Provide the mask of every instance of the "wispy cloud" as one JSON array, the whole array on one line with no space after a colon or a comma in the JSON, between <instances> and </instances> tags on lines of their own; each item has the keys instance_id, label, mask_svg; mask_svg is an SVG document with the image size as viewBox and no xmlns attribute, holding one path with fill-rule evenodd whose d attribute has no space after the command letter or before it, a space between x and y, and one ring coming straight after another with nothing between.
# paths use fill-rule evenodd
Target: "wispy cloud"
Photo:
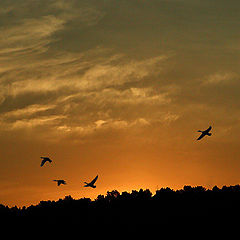
<instances>
[{"instance_id":1,"label":"wispy cloud","mask_svg":"<svg viewBox=\"0 0 240 240\"><path fill-rule=\"evenodd\" d=\"M143 60L126 61L123 63L116 64L115 62L106 62L106 59L102 60L99 60L98 64L90 61L85 61L81 54L79 56L71 57L68 59L60 59L54 66L54 58L50 67L48 64L44 65L44 62L38 62L34 65L26 66L21 70L16 69L15 74L14 71L9 73L13 77L22 76L25 78L20 81L15 81L10 84L10 94L15 95L27 92L55 91L61 88L66 87L77 89L82 91L98 89L114 86L120 86L126 83L140 81L146 77L151 75L155 75L161 72L161 63L167 59L166 55Z\"/></svg>"},{"instance_id":2,"label":"wispy cloud","mask_svg":"<svg viewBox=\"0 0 240 240\"><path fill-rule=\"evenodd\" d=\"M16 121L11 125L12 129L20 129L20 128L24 129L29 128L33 128L40 125L51 125L55 123L55 125L57 120L65 118L65 116L57 115L52 115L54 116L49 116L39 117L31 119L27 119L19 120Z\"/></svg>"},{"instance_id":3,"label":"wispy cloud","mask_svg":"<svg viewBox=\"0 0 240 240\"><path fill-rule=\"evenodd\" d=\"M1 115L0 116L6 118L25 118L32 115L37 113L46 111L47 110L52 109L56 106L52 105L45 105L33 104L35 105L30 105L26 107L21 109L17 109L12 111L7 112Z\"/></svg>"},{"instance_id":4,"label":"wispy cloud","mask_svg":"<svg viewBox=\"0 0 240 240\"><path fill-rule=\"evenodd\" d=\"M236 73L232 73L226 72L228 73L216 73L209 76L204 79L202 83L204 85L213 85L224 84L228 84L232 82L238 78L238 75Z\"/></svg>"},{"instance_id":5,"label":"wispy cloud","mask_svg":"<svg viewBox=\"0 0 240 240\"><path fill-rule=\"evenodd\" d=\"M83 28L91 28L99 22L106 15L103 9L91 4L73 0L69 1L62 0L42 1L43 6L39 11L31 4L31 0L21 2L22 6L27 6L37 14L25 14L25 18L19 19L18 24L12 22L8 28L2 26L0 29L5 37L0 40L0 102L1 106L0 113L0 120L3 126L10 131L25 129L33 131L40 128L44 131L51 125L51 134L69 135L73 133L82 135L91 134L97 130L104 131L108 129L128 129L151 125L153 121L170 122L176 120L177 116L159 108L164 108L172 102L173 84L163 83L157 91L151 84L154 79L159 79L165 67L172 56L165 53L143 57L129 56L123 51L101 46L78 48L73 51L64 47L69 41L68 33L76 34ZM12 11L26 11L17 9L18 3L11 6L6 6L6 10L2 14ZM155 111L150 111L150 107L156 107Z\"/></svg>"},{"instance_id":6,"label":"wispy cloud","mask_svg":"<svg viewBox=\"0 0 240 240\"><path fill-rule=\"evenodd\" d=\"M21 68L16 64L15 69L13 64L12 69L4 73L0 78L0 83L2 91L2 104L7 106L7 102L11 102L11 108L5 110L1 116L2 120L11 125L9 129L30 128L41 125L53 123L58 131L67 132L92 132L86 129L96 128L97 117L103 117L102 122L98 122L97 128L105 126L116 128L117 127L132 126L144 122L136 120L145 118L137 115L131 119L127 119L119 112L119 108L129 105L135 108L140 104L145 106L150 105L165 105L171 103L170 91L168 88L157 93L152 87L146 87L138 86L138 83L145 83L149 78L158 76L163 69L162 65L170 58L166 55L162 55L141 60L133 59L128 59L122 54L115 54L109 55L109 50L98 49L80 53L64 54L59 53L56 57L52 58L35 59L29 64ZM75 123L79 121L78 114L81 114L81 123ZM93 112L89 112L89 108L93 108ZM56 114L64 117L55 117ZM92 117L95 113L96 117ZM59 118L62 122L58 122ZM100 112L104 113L99 115Z\"/></svg>"},{"instance_id":7,"label":"wispy cloud","mask_svg":"<svg viewBox=\"0 0 240 240\"><path fill-rule=\"evenodd\" d=\"M18 55L23 54L30 53L35 51L40 52L46 51L47 45L55 39L51 37L55 32L63 28L65 21L54 16L48 15L50 16L44 16L38 19L25 19L21 21L18 25L7 28L3 27L0 29L1 33L4 37L0 41L0 58L10 54Z\"/></svg>"},{"instance_id":8,"label":"wispy cloud","mask_svg":"<svg viewBox=\"0 0 240 240\"><path fill-rule=\"evenodd\" d=\"M113 105L136 105L143 104L150 105L154 104L161 105L167 104L171 102L171 99L168 93L169 92L165 92L155 93L152 88L135 88L125 89L121 90L112 88L104 88L103 90L99 91L93 91L81 94L81 98L87 98L90 102L94 103L94 102L98 105L106 104ZM78 95L74 97L80 97L78 93Z\"/></svg>"},{"instance_id":9,"label":"wispy cloud","mask_svg":"<svg viewBox=\"0 0 240 240\"><path fill-rule=\"evenodd\" d=\"M73 20L73 19L77 20L81 23L88 26L92 26L98 23L103 16L104 16L104 12L103 12L98 9L92 4L87 3L83 1L79 1L73 0L70 1L66 0L55 0L50 3L49 9L53 9L58 10L58 14L63 18L67 20Z\"/></svg>"},{"instance_id":10,"label":"wispy cloud","mask_svg":"<svg viewBox=\"0 0 240 240\"><path fill-rule=\"evenodd\" d=\"M26 57L26 54L31 55L34 53L42 53L46 52L54 41L63 40L56 36L57 32L65 30L65 24L73 21L77 22L79 28L92 26L98 23L98 22L104 15L104 13L98 9L92 4L74 0L69 1L61 0L42 0L41 4L31 0L19 1L18 2L11 0L2 4L0 14L8 23L8 25L4 24L0 26L1 35L3 36L0 40L0 61L2 60L11 59L11 57L18 57L22 56ZM9 18L10 14L14 17Z\"/></svg>"}]
</instances>

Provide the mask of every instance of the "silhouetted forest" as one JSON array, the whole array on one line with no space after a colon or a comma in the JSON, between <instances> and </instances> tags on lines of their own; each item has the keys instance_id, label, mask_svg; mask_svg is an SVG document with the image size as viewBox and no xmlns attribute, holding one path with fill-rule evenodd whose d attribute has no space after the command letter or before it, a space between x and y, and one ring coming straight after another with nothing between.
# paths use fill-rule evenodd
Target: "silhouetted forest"
<instances>
[{"instance_id":1,"label":"silhouetted forest","mask_svg":"<svg viewBox=\"0 0 240 240\"><path fill-rule=\"evenodd\" d=\"M36 225L40 223L45 226L75 226L79 228L92 227L96 227L103 228L107 226L108 229L126 227L132 228L137 227L160 226L174 223L179 224L183 222L193 223L200 219L203 221L227 221L238 218L240 211L240 184L233 186L223 186L221 189L216 186L210 190L200 186L193 187L187 186L180 190L173 190L169 188L162 188L156 191L154 195L147 189L134 190L131 193L125 192L120 193L116 190L108 191L106 195L99 195L94 201L88 198L74 199L70 196L65 196L65 198L57 201L42 201L38 204L20 208L0 205L0 218L6 222L27 225L31 224Z\"/></svg>"}]
</instances>

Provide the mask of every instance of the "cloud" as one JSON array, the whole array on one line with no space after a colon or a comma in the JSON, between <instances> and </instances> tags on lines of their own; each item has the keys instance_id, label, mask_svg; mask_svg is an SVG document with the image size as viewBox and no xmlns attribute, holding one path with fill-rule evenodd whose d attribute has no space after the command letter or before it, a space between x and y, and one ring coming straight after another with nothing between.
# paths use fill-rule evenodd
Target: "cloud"
<instances>
[{"instance_id":1,"label":"cloud","mask_svg":"<svg viewBox=\"0 0 240 240\"><path fill-rule=\"evenodd\" d=\"M18 120L13 123L11 127L13 128L11 129L18 129L23 128L21 129L32 128L41 125L47 125L51 124L51 125L55 123L60 119L62 119L66 117L64 116L59 115L61 116L55 115L57 116L51 116L41 117L30 119L28 119Z\"/></svg>"},{"instance_id":2,"label":"cloud","mask_svg":"<svg viewBox=\"0 0 240 240\"><path fill-rule=\"evenodd\" d=\"M110 119L102 120L100 119L90 124L79 126L69 126L65 125L59 126L58 125L57 130L66 136L66 135L77 134L81 136L91 135L96 133L96 131L102 131L112 129L118 130L123 129L130 129L133 127L138 127L150 125L150 124L146 119L142 118L139 118L132 121L123 120L117 119Z\"/></svg>"},{"instance_id":3,"label":"cloud","mask_svg":"<svg viewBox=\"0 0 240 240\"><path fill-rule=\"evenodd\" d=\"M30 66L26 66L20 70L17 69L6 74L5 79L9 78L10 76L13 78L19 76L20 80L12 82L9 87L9 94L16 96L16 95L28 92L38 92L55 91L61 88L66 87L81 91L88 91L97 89L101 89L113 86L120 86L126 83L138 82L149 76L159 74L161 71L161 63L167 59L166 55L151 58L144 60L125 61L124 63L107 62L105 59L101 60L97 63L89 61L85 61L81 54L78 56L73 56L68 58L70 59L60 58L57 63L53 58L53 62L49 65L43 62L38 62Z\"/></svg>"},{"instance_id":4,"label":"cloud","mask_svg":"<svg viewBox=\"0 0 240 240\"><path fill-rule=\"evenodd\" d=\"M106 121L99 119L101 120L97 120L95 123L97 128L101 127L102 125L106 123Z\"/></svg>"},{"instance_id":5,"label":"cloud","mask_svg":"<svg viewBox=\"0 0 240 240\"><path fill-rule=\"evenodd\" d=\"M52 105L46 105L32 104L34 105L30 105L24 108L19 109L7 112L1 115L3 118L18 118L22 117L23 118L29 116L30 116L37 113L46 111L47 110L52 109L56 106Z\"/></svg>"},{"instance_id":6,"label":"cloud","mask_svg":"<svg viewBox=\"0 0 240 240\"><path fill-rule=\"evenodd\" d=\"M152 84L157 79L161 82L161 76L171 56L165 52L147 56L130 56L122 49L118 49L112 46L106 47L97 44L81 47L82 29L88 29L88 36L92 36L95 25L101 24L101 20L105 21L105 9L91 3L85 3L73 0L69 1L61 0L42 1L42 5L38 10L31 0L17 2L11 6L5 6L5 10L0 13L7 18L9 12L14 11L16 20L10 23L8 29L0 24L0 29L5 37L0 40L0 121L7 131L27 130L37 131L41 128L43 133L51 126L50 134L59 134L64 136L74 133L85 135L110 129L128 129L148 126L159 117L159 112L166 118L160 117L161 121L169 122L174 121L174 117L166 116L166 112L163 108L172 103L173 85L165 82L161 83L161 88L157 89ZM150 111L151 106L156 110ZM21 10L18 6L25 6Z\"/></svg>"},{"instance_id":7,"label":"cloud","mask_svg":"<svg viewBox=\"0 0 240 240\"><path fill-rule=\"evenodd\" d=\"M0 82L2 89L1 95L15 96L28 93L42 93L54 91L57 91L63 88L71 89L74 91L82 91L82 92L99 90L100 89L122 86L127 83L143 81L145 77L156 76L160 73L162 69L161 64L169 58L165 55L164 55L143 60L126 60L118 54L113 55L109 58L108 54L104 59L102 55L104 53L100 51L101 57L88 51L84 53L74 54L60 54L51 59L35 60L28 64L21 67L17 64L11 66L12 69L3 71L0 78ZM96 53L100 50L96 49ZM131 91L135 91L133 87Z\"/></svg>"},{"instance_id":8,"label":"cloud","mask_svg":"<svg viewBox=\"0 0 240 240\"><path fill-rule=\"evenodd\" d=\"M32 19L34 18L27 19L23 19L18 25L7 28L3 27L0 29L2 34L5 37L0 39L0 58L10 54L12 56L11 54L17 55L21 55L34 52L43 52L47 50L47 45L55 39L51 37L53 34L63 28L65 21L54 16L48 15L50 16L44 16L38 19Z\"/></svg>"},{"instance_id":9,"label":"cloud","mask_svg":"<svg viewBox=\"0 0 240 240\"><path fill-rule=\"evenodd\" d=\"M98 119L97 121L90 123L76 126L72 126L65 124L56 127L56 131L53 135L58 136L58 139L73 138L77 141L81 142L88 139L87 137L96 136L103 133L109 132L113 132L117 133L128 131L128 135L129 134L134 131L136 133L143 130L144 128L148 129L152 127L157 125L161 124L161 126L167 126L172 122L178 120L179 116L170 112L161 112L156 115L155 118L151 118L147 119L143 117L139 117L131 120L114 118Z\"/></svg>"},{"instance_id":10,"label":"cloud","mask_svg":"<svg viewBox=\"0 0 240 240\"><path fill-rule=\"evenodd\" d=\"M63 43L65 39L64 34L66 24L68 24L68 28L72 22L78 23L78 29L87 28L97 24L104 15L104 12L99 10L93 4L82 1L70 0L71 1L59 0L42 0L41 3L32 0L18 1L11 0L1 4L1 8L0 12L3 22L7 22L7 24L0 24L0 29L2 37L0 40L0 61L13 58L31 56L34 54L41 54L47 52L54 42L59 41ZM58 34L58 38L55 34L60 32L61 30L62 34Z\"/></svg>"},{"instance_id":11,"label":"cloud","mask_svg":"<svg viewBox=\"0 0 240 240\"><path fill-rule=\"evenodd\" d=\"M101 88L111 86L117 86L122 85L129 82L136 81L141 81L145 77L156 74L160 73L161 69L161 63L167 59L168 57L164 55L142 60L129 61L117 64L113 63L103 64L98 64L86 71L82 77L82 81L78 81L77 85L82 89L88 89Z\"/></svg>"},{"instance_id":12,"label":"cloud","mask_svg":"<svg viewBox=\"0 0 240 240\"><path fill-rule=\"evenodd\" d=\"M213 85L224 84L228 84L232 82L237 79L238 75L235 73L231 73L227 72L229 73L218 73L212 74L209 76L204 80L203 80L202 84L205 85Z\"/></svg>"},{"instance_id":13,"label":"cloud","mask_svg":"<svg viewBox=\"0 0 240 240\"><path fill-rule=\"evenodd\" d=\"M53 134L53 130L47 130L50 126L53 127L57 125L61 122L61 120L65 118L65 116L61 115L51 115L49 116L40 116L28 119L29 118L23 119L19 119L12 121L7 121L4 118L0 117L0 124L1 122L0 130L3 132L10 132L10 133L18 131L23 131L23 134L21 134L21 138L25 136L26 131L32 131L32 133L40 133L39 137L40 139L40 135L44 136L45 135L46 137Z\"/></svg>"},{"instance_id":14,"label":"cloud","mask_svg":"<svg viewBox=\"0 0 240 240\"><path fill-rule=\"evenodd\" d=\"M92 104L95 104L100 107L106 104L109 106L131 105L135 106L141 104L150 105L154 104L161 105L169 104L171 101L171 99L168 92L160 92L156 93L152 88L136 88L124 89L122 90L108 87L99 90L89 91L78 93L71 96L65 97L61 100L59 100L60 102L71 103L75 103L81 101L88 102Z\"/></svg>"},{"instance_id":15,"label":"cloud","mask_svg":"<svg viewBox=\"0 0 240 240\"><path fill-rule=\"evenodd\" d=\"M162 122L164 122L168 124L172 122L177 120L180 116L176 114L168 112L164 114L163 114L162 118Z\"/></svg>"},{"instance_id":16,"label":"cloud","mask_svg":"<svg viewBox=\"0 0 240 240\"><path fill-rule=\"evenodd\" d=\"M104 12L103 12L96 8L95 4L87 3L83 1L71 0L72 1L64 0L55 0L53 1L52 1L49 8L57 10L59 15L63 18L67 20L76 20L82 24L88 26L92 26L98 23L103 16L104 16Z\"/></svg>"},{"instance_id":17,"label":"cloud","mask_svg":"<svg viewBox=\"0 0 240 240\"><path fill-rule=\"evenodd\" d=\"M16 63L15 70L13 65L11 70L5 72L0 78L0 86L4 89L3 93L1 122L9 126L8 129L12 131L16 129L32 129L32 131L40 126L53 126L52 132L64 134L77 133L82 135L91 134L97 129L105 130L110 128L119 129L131 128L137 126L144 126L151 123L151 116L148 120L144 116L144 109L151 105L162 106L171 103L171 88L163 88L160 92L148 86L143 87L141 83L146 83L153 77L158 77L163 69L163 64L170 58L166 55L162 55L143 59L128 59L124 54L118 53L112 53L107 49L96 48L96 49L78 53L60 53L52 58L35 59L30 63L21 68ZM119 109L129 106L135 110L139 104L145 107L138 113L123 111Z\"/></svg>"}]
</instances>

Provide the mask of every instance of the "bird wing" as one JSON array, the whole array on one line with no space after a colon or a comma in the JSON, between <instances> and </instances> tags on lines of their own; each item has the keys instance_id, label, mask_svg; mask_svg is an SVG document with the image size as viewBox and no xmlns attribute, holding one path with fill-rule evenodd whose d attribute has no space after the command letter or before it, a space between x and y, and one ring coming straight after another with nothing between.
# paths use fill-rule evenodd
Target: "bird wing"
<instances>
[{"instance_id":1,"label":"bird wing","mask_svg":"<svg viewBox=\"0 0 240 240\"><path fill-rule=\"evenodd\" d=\"M56 184L59 186L61 184L61 180L52 180L58 183Z\"/></svg>"},{"instance_id":2,"label":"bird wing","mask_svg":"<svg viewBox=\"0 0 240 240\"><path fill-rule=\"evenodd\" d=\"M209 128L205 131L208 132L209 132L212 128L210 125Z\"/></svg>"},{"instance_id":3,"label":"bird wing","mask_svg":"<svg viewBox=\"0 0 240 240\"><path fill-rule=\"evenodd\" d=\"M41 165L42 167L45 163L47 161L51 163L52 161L50 158L46 157L41 157L39 158L43 159L41 163Z\"/></svg>"},{"instance_id":4,"label":"bird wing","mask_svg":"<svg viewBox=\"0 0 240 240\"><path fill-rule=\"evenodd\" d=\"M204 133L202 133L197 140L199 140L203 138L206 134Z\"/></svg>"},{"instance_id":5,"label":"bird wing","mask_svg":"<svg viewBox=\"0 0 240 240\"><path fill-rule=\"evenodd\" d=\"M42 167L46 161L44 158L41 162L41 165L40 166Z\"/></svg>"},{"instance_id":6,"label":"bird wing","mask_svg":"<svg viewBox=\"0 0 240 240\"><path fill-rule=\"evenodd\" d=\"M98 174L90 183L91 185L95 183L98 178Z\"/></svg>"},{"instance_id":7,"label":"bird wing","mask_svg":"<svg viewBox=\"0 0 240 240\"><path fill-rule=\"evenodd\" d=\"M48 157L39 157L42 159L46 161L51 161L49 162L53 161Z\"/></svg>"}]
</instances>

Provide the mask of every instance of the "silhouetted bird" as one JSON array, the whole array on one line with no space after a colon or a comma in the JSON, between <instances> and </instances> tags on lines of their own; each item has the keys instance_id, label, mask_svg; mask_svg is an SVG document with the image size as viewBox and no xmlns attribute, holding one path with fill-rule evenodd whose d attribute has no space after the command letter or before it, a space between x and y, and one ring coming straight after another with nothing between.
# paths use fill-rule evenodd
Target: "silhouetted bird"
<instances>
[{"instance_id":1,"label":"silhouetted bird","mask_svg":"<svg viewBox=\"0 0 240 240\"><path fill-rule=\"evenodd\" d=\"M199 130L200 131L197 131L202 133L197 140L203 139L202 138L206 135L211 136L212 134L208 132L212 129L211 125L209 128L203 131Z\"/></svg>"},{"instance_id":2,"label":"silhouetted bird","mask_svg":"<svg viewBox=\"0 0 240 240\"><path fill-rule=\"evenodd\" d=\"M58 186L62 184L64 184L65 186L66 182L65 180L54 180L52 181L56 181Z\"/></svg>"},{"instance_id":3,"label":"silhouetted bird","mask_svg":"<svg viewBox=\"0 0 240 240\"><path fill-rule=\"evenodd\" d=\"M48 162L47 161L51 163L52 161L50 158L46 157L39 157L42 159L40 167L41 165L41 167L46 163L44 162Z\"/></svg>"},{"instance_id":4,"label":"silhouetted bird","mask_svg":"<svg viewBox=\"0 0 240 240\"><path fill-rule=\"evenodd\" d=\"M84 182L86 185L83 186L85 187L89 187L96 188L96 186L94 184L98 178L98 174L90 183Z\"/></svg>"}]
</instances>

